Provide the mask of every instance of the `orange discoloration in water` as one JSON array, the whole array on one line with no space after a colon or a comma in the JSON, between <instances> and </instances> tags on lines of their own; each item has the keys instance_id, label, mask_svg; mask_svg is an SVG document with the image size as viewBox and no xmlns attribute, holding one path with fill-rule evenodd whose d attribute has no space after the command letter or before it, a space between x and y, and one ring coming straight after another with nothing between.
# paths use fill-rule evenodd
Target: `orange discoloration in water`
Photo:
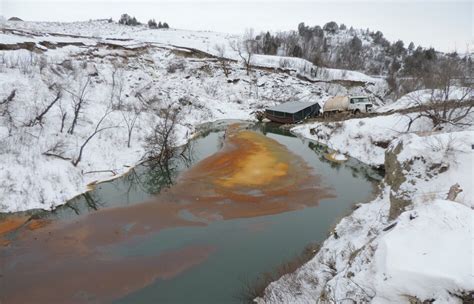
<instances>
[{"instance_id":1,"label":"orange discoloration in water","mask_svg":"<svg viewBox=\"0 0 474 304\"><path fill-rule=\"evenodd\" d=\"M31 220L27 226L29 230L35 230L44 227L50 223L52 221L46 220L38 219L40 220Z\"/></svg>"},{"instance_id":2,"label":"orange discoloration in water","mask_svg":"<svg viewBox=\"0 0 474 304\"><path fill-rule=\"evenodd\" d=\"M2 221L0 221L0 235L13 231L21 227L28 219L28 217L24 216L26 217L14 217L6 219Z\"/></svg>"},{"instance_id":3,"label":"orange discoloration in water","mask_svg":"<svg viewBox=\"0 0 474 304\"><path fill-rule=\"evenodd\" d=\"M10 243L10 241L6 239L0 237L0 246L8 246Z\"/></svg>"},{"instance_id":4,"label":"orange discoloration in water","mask_svg":"<svg viewBox=\"0 0 474 304\"><path fill-rule=\"evenodd\" d=\"M37 263L31 263L28 268L17 269L16 277L23 278L18 281L10 280L16 276L8 276L1 286L3 290L0 296L0 302L3 298L8 303L109 303L136 290L147 286L157 279L169 279L202 262L215 250L210 246L196 245L166 252L156 256L130 257L119 259L111 257L92 256L82 257L73 256L66 260L60 258L56 260L50 260L48 266ZM58 272L58 265L62 269Z\"/></svg>"},{"instance_id":5,"label":"orange discoloration in water","mask_svg":"<svg viewBox=\"0 0 474 304\"><path fill-rule=\"evenodd\" d=\"M238 155L235 153L228 153L221 158L217 163L227 163L229 172L224 172L223 176L217 179L216 183L225 187L248 186L253 187L264 186L270 184L275 180L287 175L289 168L288 163L281 159L281 153L282 147L277 143L272 141L258 133L247 131L243 131L232 136L232 141L236 144L242 144L238 150Z\"/></svg>"},{"instance_id":6,"label":"orange discoloration in water","mask_svg":"<svg viewBox=\"0 0 474 304\"><path fill-rule=\"evenodd\" d=\"M321 199L333 196L329 190L320 186L320 180L302 159L288 151L285 146L256 132L239 130L239 126L231 126L227 132L226 141L222 150L202 161L180 176L176 184L148 202L120 208L103 209L72 221L51 223L45 222L32 222L14 242L15 246L9 246L8 262L15 267L7 267L0 284L7 291L0 295L0 301L21 303L36 301L85 302L72 296L79 291L94 295L94 299L101 302L110 300L143 287L157 278L167 278L177 275L182 271L204 261L214 248L187 249L183 248L169 254L137 259L122 257L111 257L98 250L106 246L126 246L138 236L157 232L165 228L188 226L203 226L205 221L212 221L274 214L316 205ZM183 210L192 214L191 220L180 216ZM20 292L26 286L31 287L28 293ZM41 277L47 275L49 281L42 281ZM38 256L30 257L31 252ZM55 288L52 294L51 285Z\"/></svg>"}]
</instances>

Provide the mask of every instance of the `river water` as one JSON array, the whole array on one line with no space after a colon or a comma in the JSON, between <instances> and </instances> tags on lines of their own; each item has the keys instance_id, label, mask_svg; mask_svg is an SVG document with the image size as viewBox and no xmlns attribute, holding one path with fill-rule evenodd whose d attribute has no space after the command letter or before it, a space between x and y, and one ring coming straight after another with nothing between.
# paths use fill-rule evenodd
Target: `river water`
<instances>
[{"instance_id":1,"label":"river water","mask_svg":"<svg viewBox=\"0 0 474 304\"><path fill-rule=\"evenodd\" d=\"M188 144L181 155L165 166L148 163L139 166L123 177L97 185L93 191L78 197L52 212L33 212L12 216L20 218L33 215L33 219L19 228L2 236L4 245L1 249L0 302L11 303L100 303L104 302L127 303L237 303L243 284L250 282L301 252L308 244L323 241L331 227L357 203L368 201L373 194L376 181L382 178L379 173L352 158L341 164L327 161L324 157L325 148L311 141L296 137L271 125L242 123L220 122L201 126L202 133ZM3 215L3 221L13 218Z\"/></svg>"}]
</instances>

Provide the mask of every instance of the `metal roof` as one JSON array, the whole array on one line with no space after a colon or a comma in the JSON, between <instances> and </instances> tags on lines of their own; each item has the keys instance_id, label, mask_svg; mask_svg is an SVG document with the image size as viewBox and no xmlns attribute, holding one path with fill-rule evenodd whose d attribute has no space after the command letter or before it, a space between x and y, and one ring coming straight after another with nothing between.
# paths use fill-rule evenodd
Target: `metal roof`
<instances>
[{"instance_id":1,"label":"metal roof","mask_svg":"<svg viewBox=\"0 0 474 304\"><path fill-rule=\"evenodd\" d=\"M288 102L286 103L281 104L271 107L267 108L267 110L283 112L294 114L304 109L314 105L318 103L316 102Z\"/></svg>"}]
</instances>

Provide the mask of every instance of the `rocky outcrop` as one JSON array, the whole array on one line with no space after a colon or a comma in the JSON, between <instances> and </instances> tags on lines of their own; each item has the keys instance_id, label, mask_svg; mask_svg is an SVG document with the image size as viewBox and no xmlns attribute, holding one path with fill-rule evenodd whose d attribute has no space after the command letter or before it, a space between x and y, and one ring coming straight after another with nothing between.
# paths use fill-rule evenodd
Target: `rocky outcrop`
<instances>
[{"instance_id":1,"label":"rocky outcrop","mask_svg":"<svg viewBox=\"0 0 474 304\"><path fill-rule=\"evenodd\" d=\"M405 197L400 191L400 187L406 180L403 170L408 168L403 168L403 166L398 160L397 155L402 151L403 147L403 142L402 141L386 150L385 155L385 183L391 187L390 196L390 201L389 218L393 220L401 214L404 210L411 202L411 200Z\"/></svg>"}]
</instances>

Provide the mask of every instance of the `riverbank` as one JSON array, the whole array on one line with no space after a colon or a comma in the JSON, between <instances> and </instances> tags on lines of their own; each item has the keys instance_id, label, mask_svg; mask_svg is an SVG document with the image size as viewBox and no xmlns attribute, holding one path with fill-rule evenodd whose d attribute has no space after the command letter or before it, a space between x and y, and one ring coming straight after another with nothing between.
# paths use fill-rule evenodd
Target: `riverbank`
<instances>
[{"instance_id":1,"label":"riverbank","mask_svg":"<svg viewBox=\"0 0 474 304\"><path fill-rule=\"evenodd\" d=\"M318 300L323 303L345 302L366 303L370 302L383 303L420 303L424 301L460 303L474 292L471 269L473 256L471 248L472 224L474 220L473 181L472 170L474 162L474 151L471 146L474 133L472 128L445 126L442 132L428 132L431 128L428 121L417 121L410 133L405 133L409 117L395 114L379 118L354 119L332 123L316 123L294 127L293 132L321 142L334 149L376 166L384 166L386 174L381 186L382 191L376 199L364 204L359 204L357 209L338 224L331 235L322 245L316 256L293 273L284 276L267 287L263 297L255 300L259 303L306 303ZM457 182L462 192L446 200L450 187Z\"/></svg>"}]
</instances>

